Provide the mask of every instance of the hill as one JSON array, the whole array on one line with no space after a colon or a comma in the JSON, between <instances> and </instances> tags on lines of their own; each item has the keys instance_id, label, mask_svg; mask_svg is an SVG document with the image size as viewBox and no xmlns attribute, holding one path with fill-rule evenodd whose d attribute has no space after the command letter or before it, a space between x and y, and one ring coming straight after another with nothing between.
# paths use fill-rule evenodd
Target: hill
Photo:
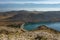
<instances>
[{"instance_id":1,"label":"hill","mask_svg":"<svg viewBox=\"0 0 60 40\"><path fill-rule=\"evenodd\" d=\"M43 12L37 11L29 11L23 10L19 11L14 11L4 12L0 12L0 24L1 22L3 26L3 23L7 24L5 23L9 24L13 22L13 23L17 23L21 22L19 23L28 22L53 22L60 21L60 11L48 11L44 12L42 11Z\"/></svg>"},{"instance_id":2,"label":"hill","mask_svg":"<svg viewBox=\"0 0 60 40\"><path fill-rule=\"evenodd\" d=\"M60 11L51 11L45 12L33 11L28 11L23 10L19 11L14 11L2 13L0 13L0 17L1 15L0 19L2 19L5 21L20 21L29 22L33 22L46 21L59 21L60 19ZM3 20L1 20L1 21L2 21Z\"/></svg>"},{"instance_id":3,"label":"hill","mask_svg":"<svg viewBox=\"0 0 60 40\"><path fill-rule=\"evenodd\" d=\"M49 28L46 26L39 26L37 30L30 31L26 31L20 28L11 28L7 30L6 28L8 27L3 28L5 29L0 30L0 39L3 40L60 40L60 32L57 31L53 29ZM11 31L11 29L12 29L12 30ZM17 31L17 29L18 29L18 30Z\"/></svg>"}]
</instances>

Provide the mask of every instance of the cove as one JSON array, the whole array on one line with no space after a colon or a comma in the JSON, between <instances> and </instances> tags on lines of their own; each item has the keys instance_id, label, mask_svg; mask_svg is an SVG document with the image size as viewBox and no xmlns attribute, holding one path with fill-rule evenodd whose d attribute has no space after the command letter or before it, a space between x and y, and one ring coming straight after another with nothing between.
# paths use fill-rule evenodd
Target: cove
<instances>
[{"instance_id":1,"label":"cove","mask_svg":"<svg viewBox=\"0 0 60 40\"><path fill-rule=\"evenodd\" d=\"M37 29L37 27L40 27L38 26L44 25L50 28L54 29L58 31L60 31L60 22L40 22L36 23L25 23L24 28L26 30L30 30L28 31Z\"/></svg>"}]
</instances>

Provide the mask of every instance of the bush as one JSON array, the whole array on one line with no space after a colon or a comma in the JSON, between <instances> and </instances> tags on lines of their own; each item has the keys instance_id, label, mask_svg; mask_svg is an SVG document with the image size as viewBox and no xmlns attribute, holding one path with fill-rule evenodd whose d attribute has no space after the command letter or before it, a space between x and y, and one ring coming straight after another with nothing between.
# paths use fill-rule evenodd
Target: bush
<instances>
[{"instance_id":1,"label":"bush","mask_svg":"<svg viewBox=\"0 0 60 40\"><path fill-rule=\"evenodd\" d=\"M19 24L11 24L6 26L11 27L20 28L21 25Z\"/></svg>"},{"instance_id":2,"label":"bush","mask_svg":"<svg viewBox=\"0 0 60 40\"><path fill-rule=\"evenodd\" d=\"M48 39L42 36L38 36L34 39L37 40L46 40Z\"/></svg>"}]
</instances>

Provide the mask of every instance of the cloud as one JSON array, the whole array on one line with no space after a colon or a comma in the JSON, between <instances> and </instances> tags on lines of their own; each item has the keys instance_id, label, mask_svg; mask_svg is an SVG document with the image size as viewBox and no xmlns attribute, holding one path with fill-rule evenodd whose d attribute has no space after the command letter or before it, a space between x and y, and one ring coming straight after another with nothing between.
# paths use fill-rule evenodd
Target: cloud
<instances>
[{"instance_id":1,"label":"cloud","mask_svg":"<svg viewBox=\"0 0 60 40\"><path fill-rule=\"evenodd\" d=\"M22 0L0 0L0 11L5 11L18 10L31 10L44 11L60 11L60 5L59 7L60 3L60 0L24 0L26 1ZM50 3L51 5L49 5ZM6 4L8 5L5 5ZM38 6L38 4L39 4L39 5ZM54 5L52 5L52 4L53 4ZM56 4L56 5L55 6L55 4ZM49 8L48 9L48 7L49 7Z\"/></svg>"},{"instance_id":2,"label":"cloud","mask_svg":"<svg viewBox=\"0 0 60 40\"><path fill-rule=\"evenodd\" d=\"M0 9L1 12L9 11L13 11L16 10L14 11L23 10L35 11L60 11L60 8L6 8L8 9L3 8L5 9Z\"/></svg>"},{"instance_id":3,"label":"cloud","mask_svg":"<svg viewBox=\"0 0 60 40\"><path fill-rule=\"evenodd\" d=\"M5 1L53 1L53 0L5 0ZM0 0L0 1L4 1L4 0ZM56 1L56 0L55 0ZM58 1L58 0L57 0Z\"/></svg>"},{"instance_id":4,"label":"cloud","mask_svg":"<svg viewBox=\"0 0 60 40\"><path fill-rule=\"evenodd\" d=\"M45 0L0 0L1 1L47 1Z\"/></svg>"},{"instance_id":5,"label":"cloud","mask_svg":"<svg viewBox=\"0 0 60 40\"><path fill-rule=\"evenodd\" d=\"M37 1L31 2L33 1L23 2L19 2L14 1L10 2L0 2L0 4L27 4L25 3L30 4L30 3L35 4L60 4L60 0L59 2L55 2L51 1L53 2L45 1Z\"/></svg>"}]
</instances>

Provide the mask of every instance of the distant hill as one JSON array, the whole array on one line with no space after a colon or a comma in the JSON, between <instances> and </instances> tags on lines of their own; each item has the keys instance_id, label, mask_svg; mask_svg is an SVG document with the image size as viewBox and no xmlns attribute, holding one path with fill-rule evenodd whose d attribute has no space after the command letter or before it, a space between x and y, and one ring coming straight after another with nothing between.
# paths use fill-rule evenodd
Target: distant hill
<instances>
[{"instance_id":1,"label":"distant hill","mask_svg":"<svg viewBox=\"0 0 60 40\"><path fill-rule=\"evenodd\" d=\"M46 12L34 11L28 11L23 10L19 11L15 11L5 12L0 12L0 21L15 21L28 22L34 22L47 21L53 21L51 22L56 21L60 21L60 11L50 11Z\"/></svg>"}]
</instances>

